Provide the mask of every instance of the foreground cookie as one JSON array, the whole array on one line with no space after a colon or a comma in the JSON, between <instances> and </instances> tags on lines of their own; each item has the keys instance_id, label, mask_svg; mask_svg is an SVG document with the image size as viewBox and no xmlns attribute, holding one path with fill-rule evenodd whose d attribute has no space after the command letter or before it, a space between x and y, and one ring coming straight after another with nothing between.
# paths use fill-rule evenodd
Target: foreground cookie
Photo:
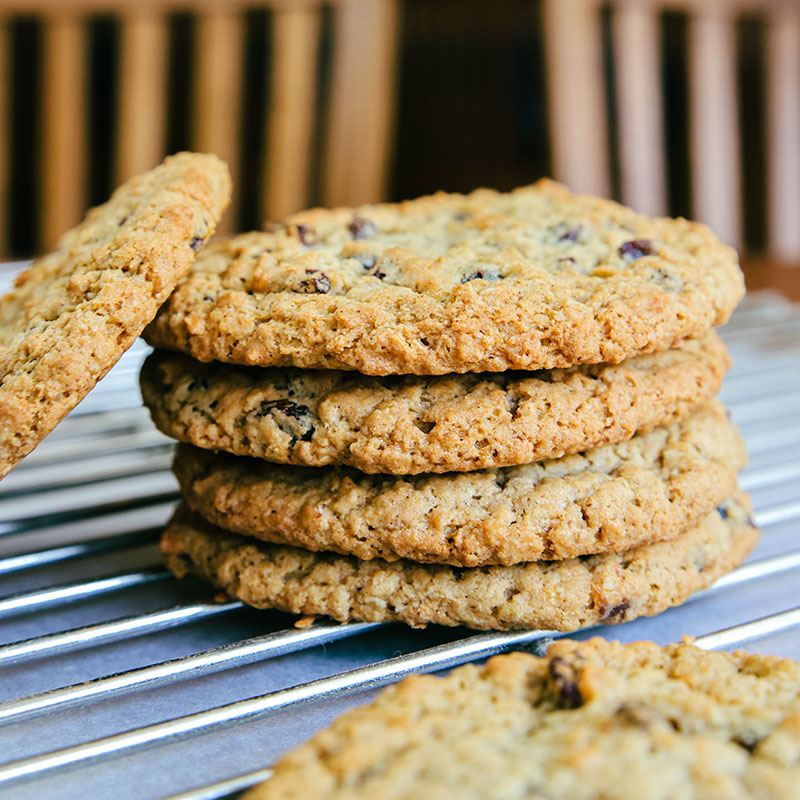
<instances>
[{"instance_id":1,"label":"foreground cookie","mask_svg":"<svg viewBox=\"0 0 800 800\"><path fill-rule=\"evenodd\" d=\"M790 660L744 653L708 652L686 644L661 647L646 641L625 645L596 638L586 642L556 641L543 659L519 652L493 658L483 667L464 665L446 677L414 676L382 692L372 703L341 716L333 725L279 761L270 780L246 794L245 800L302 799L332 800L444 798L510 800L677 800L681 798L728 800L789 800L800 796L800 665Z\"/></svg>"},{"instance_id":2,"label":"foreground cookie","mask_svg":"<svg viewBox=\"0 0 800 800\"><path fill-rule=\"evenodd\" d=\"M216 156L184 153L171 157L154 170L134 178L116 191L107 203L90 211L83 223L61 237L56 251L38 260L17 278L13 290L0 299L0 478L28 454L87 393L135 340L194 260L195 253L212 234L230 196L231 186L227 167Z\"/></svg>"},{"instance_id":3,"label":"foreground cookie","mask_svg":"<svg viewBox=\"0 0 800 800\"><path fill-rule=\"evenodd\" d=\"M411 477L367 476L346 468L293 468L181 446L176 453L174 468L187 504L211 522L230 531L313 550L330 550L364 559L379 558L471 566L566 558L605 551L622 551L650 541L670 539L690 527L735 490L737 475L747 460L742 440L717 400L680 422L639 435L626 442L535 464L469 473Z\"/></svg>"},{"instance_id":4,"label":"foreground cookie","mask_svg":"<svg viewBox=\"0 0 800 800\"><path fill-rule=\"evenodd\" d=\"M267 544L218 529L184 509L179 510L162 537L161 546L168 566L178 577L191 573L207 580L230 595L258 608L274 608L305 615L325 615L341 621L402 621L417 628L428 624L461 625L481 629L543 629L569 631L602 622L616 623L655 614L681 602L742 562L758 539L746 497L740 494L722 504L696 527L670 541L637 547L620 554L607 554L569 560L474 568L419 564L405 560L389 563L379 559L366 561L330 553L315 553L287 546Z\"/></svg>"},{"instance_id":5,"label":"foreground cookie","mask_svg":"<svg viewBox=\"0 0 800 800\"><path fill-rule=\"evenodd\" d=\"M542 181L506 194L483 189L466 196L441 193L407 202L328 211L318 209L295 215L275 231L242 235L207 249L145 334L153 345L183 350L203 361L218 360L251 365L351 369L373 375L547 369L585 363L618 362L639 353L665 350L726 320L743 295L744 285L734 250L721 244L704 226L681 219L650 219L609 201L574 195L554 182Z\"/></svg>"},{"instance_id":6,"label":"foreground cookie","mask_svg":"<svg viewBox=\"0 0 800 800\"><path fill-rule=\"evenodd\" d=\"M142 394L157 426L167 435L198 446L285 463L312 466L344 464L368 473L411 474L468 470L528 463L630 438L634 433L678 420L715 396L730 362L724 346L714 331L697 340L688 340L679 347L655 354L638 356L617 365L586 366L540 373L508 373L427 377L412 376L376 378L335 370L309 371L286 368L265 369L201 362L169 351L157 351L148 358L141 375Z\"/></svg>"}]
</instances>

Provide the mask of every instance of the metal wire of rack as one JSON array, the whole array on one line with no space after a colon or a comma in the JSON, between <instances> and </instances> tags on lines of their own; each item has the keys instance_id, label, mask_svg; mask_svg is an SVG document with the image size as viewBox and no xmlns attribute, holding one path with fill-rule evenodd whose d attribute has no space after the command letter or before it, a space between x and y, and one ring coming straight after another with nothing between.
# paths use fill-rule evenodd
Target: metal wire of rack
<instances>
[{"instance_id":1,"label":"metal wire of rack","mask_svg":"<svg viewBox=\"0 0 800 800\"><path fill-rule=\"evenodd\" d=\"M476 633L459 629L410 630L401 625L316 623L297 629L288 615L250 610L235 601L216 602L200 582L174 580L160 565L154 541L178 494L169 470L171 443L155 431L140 404L135 378L147 348L138 343L47 441L0 484L0 797L219 798L264 778L273 759L345 710L368 699L371 691L411 672L440 670L516 647L541 648L556 632ZM579 638L597 634L626 641L647 638L666 643L692 633L704 648L742 647L800 658L800 611L797 588L800 571L800 308L767 295L749 300L722 332L736 361L722 394L744 434L752 457L741 484L751 492L764 537L751 561L681 607L654 618L579 633Z\"/></svg>"}]
</instances>

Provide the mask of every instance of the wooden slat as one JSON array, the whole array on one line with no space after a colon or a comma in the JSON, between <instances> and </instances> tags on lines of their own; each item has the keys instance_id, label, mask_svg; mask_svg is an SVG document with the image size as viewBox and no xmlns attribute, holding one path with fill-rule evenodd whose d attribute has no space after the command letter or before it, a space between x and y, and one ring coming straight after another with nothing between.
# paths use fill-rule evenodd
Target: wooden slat
<instances>
[{"instance_id":1,"label":"wooden slat","mask_svg":"<svg viewBox=\"0 0 800 800\"><path fill-rule=\"evenodd\" d=\"M45 21L44 36L44 56L43 181L42 211L40 227L44 249L52 249L61 234L80 220L85 207L86 185L86 123L85 32L82 19L71 15L57 14Z\"/></svg>"},{"instance_id":2,"label":"wooden slat","mask_svg":"<svg viewBox=\"0 0 800 800\"><path fill-rule=\"evenodd\" d=\"M769 20L767 32L767 87L768 109L767 127L768 137L768 198L769 248L774 255L785 260L800 260L800 9L786 5Z\"/></svg>"},{"instance_id":3,"label":"wooden slat","mask_svg":"<svg viewBox=\"0 0 800 800\"><path fill-rule=\"evenodd\" d=\"M165 18L159 13L147 11L132 12L122 19L121 41L119 119L116 182L120 183L133 175L155 166L164 156L166 96L167 35Z\"/></svg>"},{"instance_id":4,"label":"wooden slat","mask_svg":"<svg viewBox=\"0 0 800 800\"><path fill-rule=\"evenodd\" d=\"M9 110L10 78L8 67L9 54L8 49L8 19L3 15L0 19L0 87L4 87L0 93L0 257L6 257L9 251L8 228L8 211L10 167L11 153L9 143Z\"/></svg>"},{"instance_id":5,"label":"wooden slat","mask_svg":"<svg viewBox=\"0 0 800 800\"><path fill-rule=\"evenodd\" d=\"M335 6L335 34L332 85L324 163L324 202L329 205L356 204L381 200L385 193L392 131L396 64L397 0L339 0Z\"/></svg>"},{"instance_id":6,"label":"wooden slat","mask_svg":"<svg viewBox=\"0 0 800 800\"><path fill-rule=\"evenodd\" d=\"M576 191L605 195L609 194L609 175L602 58L602 33L597 4L588 0L543 0L542 7L545 36L553 175Z\"/></svg>"},{"instance_id":7,"label":"wooden slat","mask_svg":"<svg viewBox=\"0 0 800 800\"><path fill-rule=\"evenodd\" d=\"M243 18L240 12L222 6L205 11L198 17L196 47L197 70L195 88L195 116L194 147L199 151L215 153L227 162L236 183L239 172L241 97L243 58ZM219 232L229 232L232 228L235 213L228 213L218 227Z\"/></svg>"},{"instance_id":8,"label":"wooden slat","mask_svg":"<svg viewBox=\"0 0 800 800\"><path fill-rule=\"evenodd\" d=\"M269 220L277 220L308 205L312 139L313 135L320 22L320 9L312 7L288 6L276 9L273 22L273 60L271 94L269 102L268 133L268 147L265 173L262 182L264 212Z\"/></svg>"},{"instance_id":9,"label":"wooden slat","mask_svg":"<svg viewBox=\"0 0 800 800\"><path fill-rule=\"evenodd\" d=\"M708 224L723 241L738 247L741 243L741 220L739 150L735 61L735 31L733 19L724 3L714 3L689 18L690 135L693 196L693 216Z\"/></svg>"},{"instance_id":10,"label":"wooden slat","mask_svg":"<svg viewBox=\"0 0 800 800\"><path fill-rule=\"evenodd\" d=\"M643 6L634 0L617 4L613 11L614 60L617 95L622 201L640 211L652 215L663 215L666 209L665 170L662 101L659 68L659 51L658 17L655 10Z\"/></svg>"}]
</instances>

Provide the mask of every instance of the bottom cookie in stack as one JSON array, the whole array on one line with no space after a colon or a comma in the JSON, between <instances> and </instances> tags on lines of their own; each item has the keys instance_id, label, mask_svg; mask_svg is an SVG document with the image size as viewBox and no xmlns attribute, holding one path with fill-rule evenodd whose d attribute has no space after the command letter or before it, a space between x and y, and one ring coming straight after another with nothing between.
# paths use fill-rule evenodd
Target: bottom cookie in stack
<instances>
[{"instance_id":1,"label":"bottom cookie in stack","mask_svg":"<svg viewBox=\"0 0 800 800\"><path fill-rule=\"evenodd\" d=\"M252 606L348 620L381 621L401 620L415 627L431 623L487 629L539 628L568 631L601 622L620 622L661 611L684 600L742 562L758 538L746 496L736 490L736 475L746 460L742 442L718 401L714 401L678 423L635 436L630 441L534 464L461 474L407 477L364 475L348 468L296 469L180 446L174 466L188 507L177 512L161 542L168 566L178 575L193 573Z\"/></svg>"},{"instance_id":2,"label":"bottom cookie in stack","mask_svg":"<svg viewBox=\"0 0 800 800\"><path fill-rule=\"evenodd\" d=\"M627 551L554 561L525 562L509 566L457 567L400 560L389 562L379 559L364 561L348 556L265 543L217 528L184 508L177 511L160 543L168 566L179 577L192 572L249 605L307 615L325 615L341 621L402 621L414 627L435 624L497 630L534 629L569 631L599 623L617 623L660 612L683 601L744 561L758 539L745 496L737 493L693 528L669 541L640 546Z\"/></svg>"}]
</instances>

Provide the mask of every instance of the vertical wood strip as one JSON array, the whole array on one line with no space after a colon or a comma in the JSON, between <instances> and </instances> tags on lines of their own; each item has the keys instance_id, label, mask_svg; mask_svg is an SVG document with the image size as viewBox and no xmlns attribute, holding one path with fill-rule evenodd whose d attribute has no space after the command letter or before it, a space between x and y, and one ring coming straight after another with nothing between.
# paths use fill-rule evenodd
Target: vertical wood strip
<instances>
[{"instance_id":1,"label":"vertical wood strip","mask_svg":"<svg viewBox=\"0 0 800 800\"><path fill-rule=\"evenodd\" d=\"M733 19L723 3L716 3L697 11L690 19L689 26L690 138L693 193L693 216L708 224L722 240L734 246L740 246L742 226L735 60L735 31Z\"/></svg>"},{"instance_id":2,"label":"vertical wood strip","mask_svg":"<svg viewBox=\"0 0 800 800\"><path fill-rule=\"evenodd\" d=\"M800 260L800 13L796 6L787 5L775 11L767 29L767 83L768 199L769 245L772 254L784 260Z\"/></svg>"},{"instance_id":3,"label":"vertical wood strip","mask_svg":"<svg viewBox=\"0 0 800 800\"><path fill-rule=\"evenodd\" d=\"M355 204L378 201L384 197L388 170L395 98L397 0L338 0L335 9L334 57L331 98L324 163L323 198L327 205Z\"/></svg>"},{"instance_id":4,"label":"vertical wood strip","mask_svg":"<svg viewBox=\"0 0 800 800\"><path fill-rule=\"evenodd\" d=\"M44 45L45 61L44 86L43 187L40 227L43 247L51 250L62 233L79 221L85 208L86 186L86 103L85 36L83 20L76 16L57 13L45 21Z\"/></svg>"},{"instance_id":5,"label":"vertical wood strip","mask_svg":"<svg viewBox=\"0 0 800 800\"><path fill-rule=\"evenodd\" d=\"M268 146L265 175L262 180L263 209L268 219L277 220L308 205L312 139L313 135L318 51L321 11L319 7L285 6L276 8L273 24L274 52L268 122Z\"/></svg>"},{"instance_id":6,"label":"vertical wood strip","mask_svg":"<svg viewBox=\"0 0 800 800\"><path fill-rule=\"evenodd\" d=\"M243 18L240 10L220 6L203 10L198 19L196 46L197 71L196 76L194 146L198 151L215 153L228 163L236 184L239 174L240 129L243 57ZM230 232L233 226L236 199L234 194L234 211L226 215L217 229L223 233Z\"/></svg>"},{"instance_id":7,"label":"vertical wood strip","mask_svg":"<svg viewBox=\"0 0 800 800\"><path fill-rule=\"evenodd\" d=\"M553 171L556 178L564 182L574 191L605 195L609 194L609 169L603 76L601 23L596 3L591 0L542 0L542 10L545 34L548 95Z\"/></svg>"},{"instance_id":8,"label":"vertical wood strip","mask_svg":"<svg viewBox=\"0 0 800 800\"><path fill-rule=\"evenodd\" d=\"M117 139L117 184L133 175L153 167L163 158L165 143L167 39L166 21L162 14L145 8L129 11L122 19L121 42L119 114L119 127Z\"/></svg>"},{"instance_id":9,"label":"vertical wood strip","mask_svg":"<svg viewBox=\"0 0 800 800\"><path fill-rule=\"evenodd\" d=\"M9 99L11 74L8 65L9 56L8 41L8 19L4 16L0 16L0 88L0 134L0 258L6 258L9 254L8 225L10 161L11 155L9 134L10 130Z\"/></svg>"},{"instance_id":10,"label":"vertical wood strip","mask_svg":"<svg viewBox=\"0 0 800 800\"><path fill-rule=\"evenodd\" d=\"M655 10L629 0L620 4L613 12L614 55L617 95L622 201L639 211L653 215L664 215L666 208L666 192L662 100L659 69L659 54L658 19Z\"/></svg>"}]
</instances>

